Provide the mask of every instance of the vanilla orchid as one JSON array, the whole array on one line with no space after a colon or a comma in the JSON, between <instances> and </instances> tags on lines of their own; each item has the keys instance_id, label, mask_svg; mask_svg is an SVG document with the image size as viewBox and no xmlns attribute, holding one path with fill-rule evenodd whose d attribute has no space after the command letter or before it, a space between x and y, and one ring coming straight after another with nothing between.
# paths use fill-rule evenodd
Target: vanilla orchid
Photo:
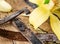
<instances>
[{"instance_id":1,"label":"vanilla orchid","mask_svg":"<svg viewBox=\"0 0 60 44\"><path fill-rule=\"evenodd\" d=\"M29 17L29 21L31 25L32 24L36 30L40 25L42 25L50 16L50 24L53 31L55 33L59 40L60 40L60 21L56 16L52 14L51 10L54 6L54 2L51 0L46 1L48 0L29 0L29 1L38 5L38 7L32 11Z\"/></svg>"}]
</instances>

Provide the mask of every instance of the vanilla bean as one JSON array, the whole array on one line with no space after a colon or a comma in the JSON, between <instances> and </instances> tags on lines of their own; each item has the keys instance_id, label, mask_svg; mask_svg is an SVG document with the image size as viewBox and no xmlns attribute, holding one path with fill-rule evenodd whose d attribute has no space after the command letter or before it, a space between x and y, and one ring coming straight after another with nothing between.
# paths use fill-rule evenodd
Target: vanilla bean
<instances>
[{"instance_id":1,"label":"vanilla bean","mask_svg":"<svg viewBox=\"0 0 60 44\"><path fill-rule=\"evenodd\" d=\"M34 9L38 7L36 4L29 2L29 0L24 0L26 3Z\"/></svg>"},{"instance_id":2,"label":"vanilla bean","mask_svg":"<svg viewBox=\"0 0 60 44\"><path fill-rule=\"evenodd\" d=\"M18 29L20 30L20 32L29 42L31 42L32 44L42 44L42 42L35 35L25 24L22 24L22 22L18 19L17 18L13 19L13 20ZM24 27L21 27L21 25ZM22 31L23 29L24 31ZM21 25L20 24L21 24Z\"/></svg>"},{"instance_id":3,"label":"vanilla bean","mask_svg":"<svg viewBox=\"0 0 60 44\"><path fill-rule=\"evenodd\" d=\"M15 13L5 18L0 20L0 24L3 24L9 21L10 20L11 20L16 17L24 11L22 10L20 10Z\"/></svg>"},{"instance_id":4,"label":"vanilla bean","mask_svg":"<svg viewBox=\"0 0 60 44\"><path fill-rule=\"evenodd\" d=\"M5 17L5 18L0 20L0 25L5 23L11 20L20 15L22 14L20 13L26 12L24 13L29 14L31 12L26 8L24 8L16 12L9 16Z\"/></svg>"},{"instance_id":5,"label":"vanilla bean","mask_svg":"<svg viewBox=\"0 0 60 44\"><path fill-rule=\"evenodd\" d=\"M56 41L54 42L59 41L55 34L51 33L53 34L44 33L46 34L43 33L39 33L41 34L37 34L37 37L42 41L46 41L51 42L49 41L53 42Z\"/></svg>"},{"instance_id":6,"label":"vanilla bean","mask_svg":"<svg viewBox=\"0 0 60 44\"><path fill-rule=\"evenodd\" d=\"M24 11L26 15L29 15L31 13L28 9L24 8L26 9Z\"/></svg>"}]
</instances>

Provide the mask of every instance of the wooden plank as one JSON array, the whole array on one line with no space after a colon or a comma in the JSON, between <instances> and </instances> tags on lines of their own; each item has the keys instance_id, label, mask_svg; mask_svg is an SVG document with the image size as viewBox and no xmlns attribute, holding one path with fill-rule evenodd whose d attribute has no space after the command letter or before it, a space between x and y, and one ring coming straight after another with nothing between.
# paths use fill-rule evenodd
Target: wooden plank
<instances>
[{"instance_id":1,"label":"wooden plank","mask_svg":"<svg viewBox=\"0 0 60 44\"><path fill-rule=\"evenodd\" d=\"M0 44L31 44L29 42L25 41L23 41L11 40L8 39L0 36Z\"/></svg>"},{"instance_id":2,"label":"wooden plank","mask_svg":"<svg viewBox=\"0 0 60 44\"><path fill-rule=\"evenodd\" d=\"M8 38L14 40L23 41L27 41L26 38L24 38L20 32L17 32L9 31L1 29L0 30L0 36Z\"/></svg>"},{"instance_id":3,"label":"wooden plank","mask_svg":"<svg viewBox=\"0 0 60 44\"><path fill-rule=\"evenodd\" d=\"M0 44L13 44L13 41L2 37L0 37Z\"/></svg>"},{"instance_id":4,"label":"wooden plank","mask_svg":"<svg viewBox=\"0 0 60 44\"><path fill-rule=\"evenodd\" d=\"M32 44L26 41L14 41L14 44Z\"/></svg>"}]
</instances>

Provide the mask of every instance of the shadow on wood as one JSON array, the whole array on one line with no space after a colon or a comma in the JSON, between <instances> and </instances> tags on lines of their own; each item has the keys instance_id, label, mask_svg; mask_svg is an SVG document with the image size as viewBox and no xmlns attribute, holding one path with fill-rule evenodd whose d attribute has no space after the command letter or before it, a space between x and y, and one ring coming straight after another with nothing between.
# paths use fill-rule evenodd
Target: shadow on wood
<instances>
[{"instance_id":1,"label":"shadow on wood","mask_svg":"<svg viewBox=\"0 0 60 44\"><path fill-rule=\"evenodd\" d=\"M17 32L9 31L1 29L0 30L0 36L5 37L9 39L22 41L27 41L22 35L21 33Z\"/></svg>"}]
</instances>

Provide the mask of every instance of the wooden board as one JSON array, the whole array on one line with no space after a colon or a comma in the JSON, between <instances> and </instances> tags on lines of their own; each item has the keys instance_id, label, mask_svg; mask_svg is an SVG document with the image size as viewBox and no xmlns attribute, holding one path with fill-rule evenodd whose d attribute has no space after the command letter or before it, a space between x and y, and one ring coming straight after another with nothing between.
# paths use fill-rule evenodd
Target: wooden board
<instances>
[{"instance_id":1,"label":"wooden board","mask_svg":"<svg viewBox=\"0 0 60 44\"><path fill-rule=\"evenodd\" d=\"M30 43L26 41L22 41L10 40L6 38L0 37L0 44L28 44Z\"/></svg>"}]
</instances>

